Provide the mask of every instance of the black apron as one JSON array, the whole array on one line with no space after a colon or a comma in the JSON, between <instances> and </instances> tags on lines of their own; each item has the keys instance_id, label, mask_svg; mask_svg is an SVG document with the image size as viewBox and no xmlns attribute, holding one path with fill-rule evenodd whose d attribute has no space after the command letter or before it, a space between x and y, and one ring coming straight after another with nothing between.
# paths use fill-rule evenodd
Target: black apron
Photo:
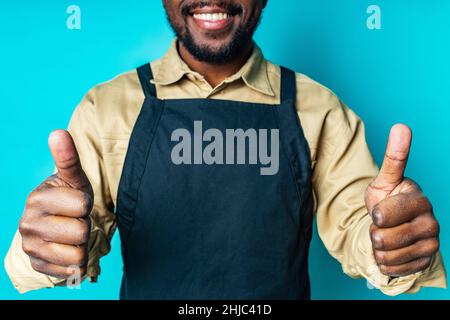
<instances>
[{"instance_id":1,"label":"black apron","mask_svg":"<svg viewBox=\"0 0 450 320\"><path fill-rule=\"evenodd\" d=\"M138 75L146 97L132 132L119 186L116 215L121 240L124 271L120 296L123 299L309 299L308 253L312 230L313 202L312 198L310 153L296 111L296 81L294 71L281 68L281 105L275 105L208 99L174 99L162 100L157 98L150 63L138 68ZM176 143L171 138L176 129L184 128L194 135L196 120L204 130L214 128L225 134L227 129L256 129L279 130L279 168L276 174L261 175L262 164L178 164L173 162L172 153ZM203 142L195 147L205 147L209 142ZM275 149L272 142L268 148Z\"/></svg>"}]
</instances>

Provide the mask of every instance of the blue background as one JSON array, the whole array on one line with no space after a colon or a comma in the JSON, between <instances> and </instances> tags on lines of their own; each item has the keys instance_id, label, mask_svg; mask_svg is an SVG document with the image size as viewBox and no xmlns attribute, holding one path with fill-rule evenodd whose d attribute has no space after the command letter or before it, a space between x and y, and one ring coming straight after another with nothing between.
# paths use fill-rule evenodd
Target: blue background
<instances>
[{"instance_id":1,"label":"blue background","mask_svg":"<svg viewBox=\"0 0 450 320\"><path fill-rule=\"evenodd\" d=\"M330 88L366 122L367 140L376 159L380 164L390 126L400 121L412 126L414 138L407 174L419 182L433 203L442 227L441 237L444 259L448 261L450 250L449 242L450 210L448 157L450 153L450 134L447 126L450 113L450 25L448 21L450 6L449 0L339 0L282 0L270 0L256 38L268 59L306 74ZM52 172L53 164L47 148L47 135L53 129L66 126L74 108L89 88L148 61L161 57L168 47L173 35L166 21L161 1L149 0L110 1L104 0L48 1L8 1L0 4L0 101L1 105L0 140L1 194L0 256L4 257L17 226L27 194ZM121 275L120 243L116 233L112 245L112 252L101 261L102 274L97 285L84 283L80 291L60 288L19 295L11 285L3 268L0 272L0 299L114 299L118 297ZM311 251L312 296L316 299L391 299L374 290L368 290L364 280L353 280L342 273L340 265L329 256L315 233ZM82 30L69 30L66 26L66 8L74 3L82 9ZM382 8L382 30L370 30L366 27L367 7L375 3ZM397 299L449 299L450 291L441 289L425 289L416 295L403 295Z\"/></svg>"}]
</instances>

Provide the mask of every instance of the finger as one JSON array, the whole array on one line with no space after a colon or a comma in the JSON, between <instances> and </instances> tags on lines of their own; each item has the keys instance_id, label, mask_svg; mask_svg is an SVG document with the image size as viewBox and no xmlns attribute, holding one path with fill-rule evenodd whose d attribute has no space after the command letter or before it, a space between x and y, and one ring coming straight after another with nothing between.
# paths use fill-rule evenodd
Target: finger
<instances>
[{"instance_id":1,"label":"finger","mask_svg":"<svg viewBox=\"0 0 450 320\"><path fill-rule=\"evenodd\" d=\"M386 275L394 277L398 277L405 276L418 272L425 270L429 266L431 262L431 257L423 257L404 264L395 266L391 266L379 265L380 272Z\"/></svg>"},{"instance_id":2,"label":"finger","mask_svg":"<svg viewBox=\"0 0 450 320\"><path fill-rule=\"evenodd\" d=\"M38 272L51 276L63 279L66 279L72 276L79 276L80 278L84 276L86 272L86 267L84 266L80 267L72 266L69 267L56 265L35 257L30 257L31 266Z\"/></svg>"},{"instance_id":3,"label":"finger","mask_svg":"<svg viewBox=\"0 0 450 320\"><path fill-rule=\"evenodd\" d=\"M410 150L412 135L410 128L402 124L398 124L393 126L390 132L384 159L380 172L374 184L380 188L385 189L390 188L393 190L403 179Z\"/></svg>"},{"instance_id":4,"label":"finger","mask_svg":"<svg viewBox=\"0 0 450 320\"><path fill-rule=\"evenodd\" d=\"M27 204L28 208L39 211L40 213L70 217L77 218L83 218L89 215L92 209L93 201L89 194L80 190L67 187L56 187L54 188L43 188L32 192L27 199Z\"/></svg>"},{"instance_id":5,"label":"finger","mask_svg":"<svg viewBox=\"0 0 450 320\"><path fill-rule=\"evenodd\" d=\"M87 186L89 183L82 169L80 159L73 140L70 134L64 130L56 130L50 134L48 142L55 164L62 179L74 188L81 189Z\"/></svg>"},{"instance_id":6,"label":"finger","mask_svg":"<svg viewBox=\"0 0 450 320\"><path fill-rule=\"evenodd\" d=\"M416 241L428 238L436 238L439 234L439 225L432 215L421 215L411 222L390 228L379 228L374 225L371 225L370 232L373 248L377 250L385 251L403 248L414 244Z\"/></svg>"},{"instance_id":7,"label":"finger","mask_svg":"<svg viewBox=\"0 0 450 320\"><path fill-rule=\"evenodd\" d=\"M61 266L74 266L72 265L82 266L87 263L87 246L74 246L49 242L34 238L32 241L29 237L28 239L23 239L22 245L24 252L31 257L37 258L45 261L49 263Z\"/></svg>"},{"instance_id":8,"label":"finger","mask_svg":"<svg viewBox=\"0 0 450 320\"><path fill-rule=\"evenodd\" d=\"M33 228L27 235L36 237L45 241L69 245L83 245L87 243L89 239L90 229L90 219L80 219L57 216L53 216L49 215L36 220L33 224Z\"/></svg>"},{"instance_id":9,"label":"finger","mask_svg":"<svg viewBox=\"0 0 450 320\"><path fill-rule=\"evenodd\" d=\"M432 206L428 199L420 192L416 192L412 193L402 193L386 198L375 206L372 212L373 223L380 228L385 228L397 226L404 223L412 220L418 216L425 213L432 213Z\"/></svg>"},{"instance_id":10,"label":"finger","mask_svg":"<svg viewBox=\"0 0 450 320\"><path fill-rule=\"evenodd\" d=\"M439 249L439 242L438 238L430 238L428 239L420 240L410 246L403 248L395 250L388 251L384 251L374 250L374 254L377 264L381 265L390 266L394 266L404 264L415 260L419 258L426 257L430 257L434 255Z\"/></svg>"}]
</instances>

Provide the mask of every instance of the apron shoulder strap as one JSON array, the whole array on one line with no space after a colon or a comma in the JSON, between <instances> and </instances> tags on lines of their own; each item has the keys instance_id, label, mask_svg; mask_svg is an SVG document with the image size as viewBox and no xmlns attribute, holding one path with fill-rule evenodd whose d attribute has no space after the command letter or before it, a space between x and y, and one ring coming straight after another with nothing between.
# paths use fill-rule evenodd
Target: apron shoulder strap
<instances>
[{"instance_id":1,"label":"apron shoulder strap","mask_svg":"<svg viewBox=\"0 0 450 320\"><path fill-rule=\"evenodd\" d=\"M281 104L289 100L296 101L296 96L297 92L296 87L296 76L295 72L291 70L281 66Z\"/></svg>"},{"instance_id":2,"label":"apron shoulder strap","mask_svg":"<svg viewBox=\"0 0 450 320\"><path fill-rule=\"evenodd\" d=\"M288 156L297 185L297 189L301 199L302 203L306 203L309 207L311 199L311 159L308 141L306 140L299 116L297 112L296 104L297 96L296 75L294 71L281 67L281 103L279 108L275 108L277 115L278 124L280 128L280 138ZM309 214L305 214L305 217L309 217ZM309 225L307 222L301 225Z\"/></svg>"},{"instance_id":3,"label":"apron shoulder strap","mask_svg":"<svg viewBox=\"0 0 450 320\"><path fill-rule=\"evenodd\" d=\"M147 97L151 96L156 98L156 89L155 85L150 81L153 80L153 75L150 62L137 68L137 71L140 82L145 95L145 97Z\"/></svg>"}]
</instances>

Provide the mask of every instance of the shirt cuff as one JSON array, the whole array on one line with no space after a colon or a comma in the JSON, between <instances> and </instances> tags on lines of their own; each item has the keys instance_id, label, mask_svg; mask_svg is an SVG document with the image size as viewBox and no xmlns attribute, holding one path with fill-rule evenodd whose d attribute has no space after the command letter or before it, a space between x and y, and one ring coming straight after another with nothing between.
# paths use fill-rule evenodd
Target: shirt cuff
<instances>
[{"instance_id":1,"label":"shirt cuff","mask_svg":"<svg viewBox=\"0 0 450 320\"><path fill-rule=\"evenodd\" d=\"M5 269L12 283L17 290L22 293L43 288L51 288L64 282L66 280L45 275L36 271L32 268L30 260L27 254L22 250L22 240L19 232L17 230L13 240L4 261Z\"/></svg>"}]
</instances>

